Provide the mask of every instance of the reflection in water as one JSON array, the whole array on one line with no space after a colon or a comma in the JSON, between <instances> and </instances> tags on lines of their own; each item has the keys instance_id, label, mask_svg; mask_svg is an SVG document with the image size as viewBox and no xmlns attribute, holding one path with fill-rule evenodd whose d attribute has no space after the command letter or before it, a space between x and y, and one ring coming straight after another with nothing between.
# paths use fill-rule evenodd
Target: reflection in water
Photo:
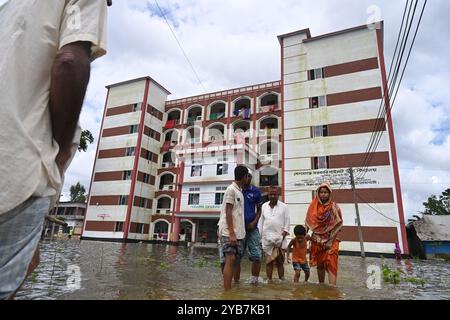
<instances>
[{"instance_id":1,"label":"reflection in water","mask_svg":"<svg viewBox=\"0 0 450 320\"><path fill-rule=\"evenodd\" d=\"M373 265L381 266L383 260L376 258L366 258L343 256L339 257L338 287L318 284L316 268L311 269L310 283L293 283L294 273L290 265L285 264L286 280L252 285L246 281L250 276L251 263L246 259L243 260L241 282L233 285L232 291L224 292L222 277L218 263L217 249L211 248L190 248L138 243L132 244L84 241L58 241L41 243L41 265L27 280L23 288L17 295L17 299L178 299L206 299L259 300L269 299L282 300L325 299L450 299L449 280L449 262L441 261L418 261L406 260L399 262L388 259L383 261L393 270L400 268L407 277L421 277L427 282L424 286L407 283L396 285L383 284L381 290L369 290L366 286L368 266ZM75 289L66 285L70 276L67 272L68 268L75 265L79 267L81 272L81 288ZM263 267L261 275L265 274Z\"/></svg>"}]
</instances>

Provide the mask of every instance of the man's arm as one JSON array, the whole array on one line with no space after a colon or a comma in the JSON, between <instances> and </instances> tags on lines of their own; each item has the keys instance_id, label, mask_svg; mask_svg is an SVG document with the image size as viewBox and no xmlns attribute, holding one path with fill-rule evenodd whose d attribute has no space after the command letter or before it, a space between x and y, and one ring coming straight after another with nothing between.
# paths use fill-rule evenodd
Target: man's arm
<instances>
[{"instance_id":1,"label":"man's arm","mask_svg":"<svg viewBox=\"0 0 450 320\"><path fill-rule=\"evenodd\" d=\"M90 75L90 60L91 42L75 42L63 46L57 53L53 64L51 76L50 101L49 103L52 123L53 137L59 145L60 150L56 158L56 162L61 171L71 155L71 147L86 91Z\"/></svg>"},{"instance_id":2,"label":"man's arm","mask_svg":"<svg viewBox=\"0 0 450 320\"><path fill-rule=\"evenodd\" d=\"M248 228L250 231L256 228L258 224L259 220L261 216L261 210L262 204L257 204L257 207L255 219L248 225Z\"/></svg>"},{"instance_id":3,"label":"man's arm","mask_svg":"<svg viewBox=\"0 0 450 320\"><path fill-rule=\"evenodd\" d=\"M226 206L226 220L229 232L230 244L233 246L237 244L237 239L234 230L232 215L233 205L229 203L227 203Z\"/></svg>"}]
</instances>

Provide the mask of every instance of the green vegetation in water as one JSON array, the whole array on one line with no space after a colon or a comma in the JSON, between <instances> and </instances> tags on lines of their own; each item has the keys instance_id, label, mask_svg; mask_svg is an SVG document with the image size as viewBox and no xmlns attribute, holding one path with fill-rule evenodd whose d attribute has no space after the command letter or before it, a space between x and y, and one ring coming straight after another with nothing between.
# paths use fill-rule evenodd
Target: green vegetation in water
<instances>
[{"instance_id":1,"label":"green vegetation in water","mask_svg":"<svg viewBox=\"0 0 450 320\"><path fill-rule=\"evenodd\" d=\"M195 266L198 267L202 268L207 266L207 262L205 258L203 257L199 258L195 261Z\"/></svg>"},{"instance_id":2,"label":"green vegetation in water","mask_svg":"<svg viewBox=\"0 0 450 320\"><path fill-rule=\"evenodd\" d=\"M213 266L216 268L220 268L221 266L221 264L220 259L218 259L214 261Z\"/></svg>"},{"instance_id":3,"label":"green vegetation in water","mask_svg":"<svg viewBox=\"0 0 450 320\"><path fill-rule=\"evenodd\" d=\"M169 268L169 264L165 262L161 262L160 264L160 268L164 270L164 269L168 269Z\"/></svg>"},{"instance_id":4,"label":"green vegetation in water","mask_svg":"<svg viewBox=\"0 0 450 320\"><path fill-rule=\"evenodd\" d=\"M414 277L410 277L402 278L401 275L406 273L399 268L398 269L394 271L390 269L387 265L383 263L382 266L382 271L383 279L386 283L395 284L399 284L402 282L408 282L412 284L424 286L425 284L425 280L421 278Z\"/></svg>"},{"instance_id":5,"label":"green vegetation in water","mask_svg":"<svg viewBox=\"0 0 450 320\"><path fill-rule=\"evenodd\" d=\"M38 281L37 276L38 278L38 274L35 270L34 273L33 271L30 277L30 280L32 284L36 284Z\"/></svg>"}]
</instances>

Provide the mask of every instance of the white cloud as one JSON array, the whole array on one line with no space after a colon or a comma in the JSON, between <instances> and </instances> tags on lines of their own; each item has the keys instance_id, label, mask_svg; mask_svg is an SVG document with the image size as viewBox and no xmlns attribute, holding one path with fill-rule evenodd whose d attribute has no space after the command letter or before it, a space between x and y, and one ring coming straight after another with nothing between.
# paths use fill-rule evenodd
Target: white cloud
<instances>
[{"instance_id":1,"label":"white cloud","mask_svg":"<svg viewBox=\"0 0 450 320\"><path fill-rule=\"evenodd\" d=\"M194 66L206 90L213 91L280 79L280 52L277 35L309 27L313 36L366 23L368 17L367 8L374 4L380 8L381 17L385 22L384 36L386 61L390 63L405 2L356 0L329 1L323 0L310 1L302 0L271 1L249 0L218 1L200 0L181 1L171 0L160 3L181 43ZM439 194L446 188L450 187L450 140L449 136L450 92L450 52L448 40L450 36L450 23L446 16L450 10L450 2L442 0L429 1L413 54L393 111L394 123L405 210L407 218L422 209L422 203L432 194ZM173 93L170 99L203 93L202 89L180 50L168 27L157 10L154 1L130 0L126 1L113 1L113 6L109 10L109 38L108 55L94 63L86 103L81 116L82 127L92 131L97 140L106 94L105 85L133 78L150 75ZM78 153L66 177L65 194L70 185L80 180L88 189L97 144L89 146L89 153Z\"/></svg>"}]
</instances>

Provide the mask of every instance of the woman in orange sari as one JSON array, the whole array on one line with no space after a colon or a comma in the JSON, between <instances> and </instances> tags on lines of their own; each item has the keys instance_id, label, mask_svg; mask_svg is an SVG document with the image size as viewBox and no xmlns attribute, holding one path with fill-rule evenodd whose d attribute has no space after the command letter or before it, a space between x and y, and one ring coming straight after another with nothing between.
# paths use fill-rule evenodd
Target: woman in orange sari
<instances>
[{"instance_id":1,"label":"woman in orange sari","mask_svg":"<svg viewBox=\"0 0 450 320\"><path fill-rule=\"evenodd\" d=\"M341 229L343 224L341 210L337 204L333 202L331 197L332 191L331 186L327 183L322 183L317 191L317 195L309 206L305 223L307 227L307 231L312 230L310 249L310 266L317 266L318 277L321 284L325 281L325 271L328 275L328 280L331 285L336 285L337 279L339 244L340 241L337 236Z\"/></svg>"}]
</instances>

